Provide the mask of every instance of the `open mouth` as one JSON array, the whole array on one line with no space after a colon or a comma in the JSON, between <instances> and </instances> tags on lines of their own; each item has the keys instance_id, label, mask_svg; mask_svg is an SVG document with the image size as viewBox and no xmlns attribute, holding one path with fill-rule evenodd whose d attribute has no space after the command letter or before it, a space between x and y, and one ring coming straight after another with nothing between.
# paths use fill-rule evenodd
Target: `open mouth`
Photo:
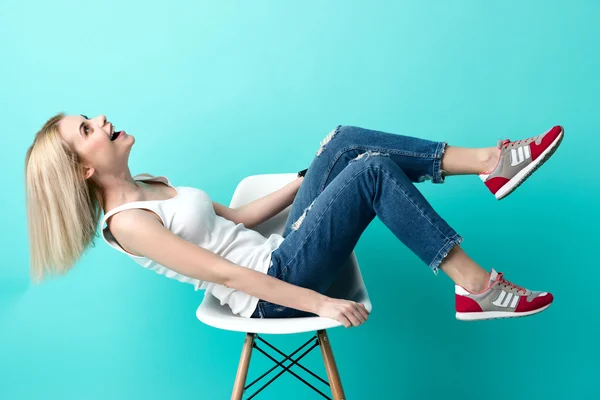
<instances>
[{"instance_id":1,"label":"open mouth","mask_svg":"<svg viewBox=\"0 0 600 400\"><path fill-rule=\"evenodd\" d=\"M111 134L110 139L112 141L116 140L120 135L122 131L116 131Z\"/></svg>"}]
</instances>

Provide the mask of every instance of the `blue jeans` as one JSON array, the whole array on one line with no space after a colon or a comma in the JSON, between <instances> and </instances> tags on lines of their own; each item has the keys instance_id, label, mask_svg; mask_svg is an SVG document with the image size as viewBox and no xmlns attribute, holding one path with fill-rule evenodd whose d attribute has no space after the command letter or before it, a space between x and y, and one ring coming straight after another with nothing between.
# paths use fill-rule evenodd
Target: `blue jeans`
<instances>
[{"instance_id":1,"label":"blue jeans","mask_svg":"<svg viewBox=\"0 0 600 400\"><path fill-rule=\"evenodd\" d=\"M391 230L393 234L437 274L439 264L452 248L462 241L462 237L441 218L413 183L430 180L434 183L444 183L444 172L441 168L441 159L447 143L349 126L338 126L324 139L301 184L292 205L282 235L285 239L272 253L272 264L268 271L269 275L295 285L311 289L324 294L336 278L343 260L350 256L363 232L376 215ZM311 313L260 300L251 318L275 318L317 316Z\"/></svg>"}]
</instances>

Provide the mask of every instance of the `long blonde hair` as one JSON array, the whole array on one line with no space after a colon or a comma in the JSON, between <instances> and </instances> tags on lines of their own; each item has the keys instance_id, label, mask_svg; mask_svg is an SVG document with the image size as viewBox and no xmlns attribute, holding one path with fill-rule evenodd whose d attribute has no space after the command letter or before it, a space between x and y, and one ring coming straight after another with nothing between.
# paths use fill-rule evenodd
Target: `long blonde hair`
<instances>
[{"instance_id":1,"label":"long blonde hair","mask_svg":"<svg viewBox=\"0 0 600 400\"><path fill-rule=\"evenodd\" d=\"M48 120L36 134L33 143L27 151L25 161L25 177L27 220L30 249L30 274L33 282L38 283L48 275L64 275L70 270L85 251L88 245L95 246L94 238L98 237L97 227L104 206L99 186L91 179L85 179L80 159L59 134L58 124L66 114L59 113Z\"/></svg>"}]
</instances>

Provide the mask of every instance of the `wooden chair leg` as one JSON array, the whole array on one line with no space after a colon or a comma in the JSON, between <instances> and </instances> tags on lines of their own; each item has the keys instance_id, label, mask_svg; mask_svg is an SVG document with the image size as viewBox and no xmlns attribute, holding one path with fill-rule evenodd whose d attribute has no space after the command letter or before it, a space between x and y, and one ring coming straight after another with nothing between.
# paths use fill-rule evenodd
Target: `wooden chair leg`
<instances>
[{"instance_id":1,"label":"wooden chair leg","mask_svg":"<svg viewBox=\"0 0 600 400\"><path fill-rule=\"evenodd\" d=\"M318 339L330 386L334 400L344 400L346 399L340 378L334 358L333 352L330 344L326 330L319 330L317 333Z\"/></svg>"},{"instance_id":2,"label":"wooden chair leg","mask_svg":"<svg viewBox=\"0 0 600 400\"><path fill-rule=\"evenodd\" d=\"M253 333L247 333L245 338L240 360L234 384L231 400L242 400L245 385L251 357L252 353L255 336Z\"/></svg>"}]
</instances>

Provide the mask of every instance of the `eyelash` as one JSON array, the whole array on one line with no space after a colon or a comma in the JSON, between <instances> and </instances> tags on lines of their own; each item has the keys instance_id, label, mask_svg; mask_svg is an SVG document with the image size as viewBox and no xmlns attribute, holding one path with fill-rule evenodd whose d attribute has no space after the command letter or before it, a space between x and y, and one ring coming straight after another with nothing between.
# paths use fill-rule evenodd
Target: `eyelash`
<instances>
[{"instance_id":1,"label":"eyelash","mask_svg":"<svg viewBox=\"0 0 600 400\"><path fill-rule=\"evenodd\" d=\"M87 136L86 129L89 129L89 126L88 128L85 124L83 128L84 134L86 134ZM82 114L82 115L85 119L89 120L89 118L85 115Z\"/></svg>"}]
</instances>

